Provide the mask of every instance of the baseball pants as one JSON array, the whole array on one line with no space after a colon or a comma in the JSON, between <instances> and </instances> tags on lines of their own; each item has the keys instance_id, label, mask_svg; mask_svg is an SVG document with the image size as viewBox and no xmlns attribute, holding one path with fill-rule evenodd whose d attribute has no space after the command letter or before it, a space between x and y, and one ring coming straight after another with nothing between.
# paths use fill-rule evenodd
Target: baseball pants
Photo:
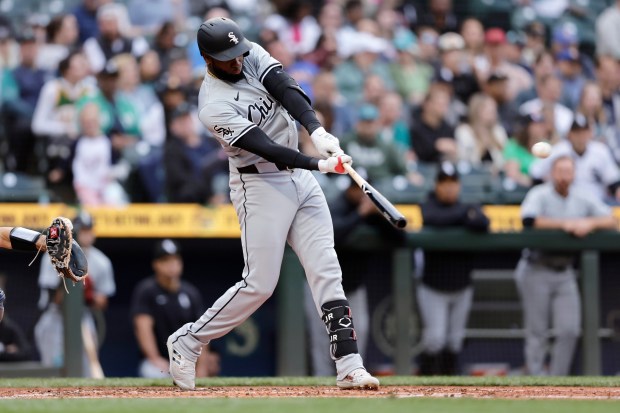
<instances>
[{"instance_id":1,"label":"baseball pants","mask_svg":"<svg viewBox=\"0 0 620 413\"><path fill-rule=\"evenodd\" d=\"M422 343L426 352L430 354L436 354L446 349L456 353L460 352L465 335L465 330L473 299L473 286L453 292L440 291L429 287L421 283L417 289L417 298L423 325Z\"/></svg>"},{"instance_id":2,"label":"baseball pants","mask_svg":"<svg viewBox=\"0 0 620 413\"><path fill-rule=\"evenodd\" d=\"M518 289L522 299L525 334L525 358L527 370L530 375L542 375L546 374L544 367L551 327L554 341L551 347L549 374L555 376L563 376L569 374L578 338L581 333L581 303L574 269L569 267L565 271L559 272L544 266L530 263L525 259L521 259L515 273Z\"/></svg>"},{"instance_id":3,"label":"baseball pants","mask_svg":"<svg viewBox=\"0 0 620 413\"><path fill-rule=\"evenodd\" d=\"M189 358L197 358L201 348L211 340L222 336L244 321L271 296L278 282L285 245L287 241L299 258L308 280L318 317L322 314L321 305L326 302L346 299L341 282L341 271L334 247L333 229L331 217L324 195L318 183L310 171L297 169L263 174L242 174L230 172L231 199L237 213L241 230L241 240L245 263L242 279L228 290L194 323L188 323L174 333L174 339L183 355ZM335 360L338 380L342 380L352 371L363 366L361 355L354 353ZM299 308L303 312L303 302Z\"/></svg>"}]
</instances>

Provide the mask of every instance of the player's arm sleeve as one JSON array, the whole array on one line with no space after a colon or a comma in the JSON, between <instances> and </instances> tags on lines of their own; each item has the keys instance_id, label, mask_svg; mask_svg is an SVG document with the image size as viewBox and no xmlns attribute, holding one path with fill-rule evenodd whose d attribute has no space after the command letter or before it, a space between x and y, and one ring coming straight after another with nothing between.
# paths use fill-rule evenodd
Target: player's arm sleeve
<instances>
[{"instance_id":1,"label":"player's arm sleeve","mask_svg":"<svg viewBox=\"0 0 620 413\"><path fill-rule=\"evenodd\" d=\"M318 159L306 155L300 152L278 144L274 142L260 129L257 127L250 130L235 142L234 146L240 148L258 155L270 162L282 164L290 168L298 168L312 170L318 170Z\"/></svg>"},{"instance_id":2,"label":"player's arm sleeve","mask_svg":"<svg viewBox=\"0 0 620 413\"><path fill-rule=\"evenodd\" d=\"M287 111L311 134L321 126L316 114L311 105L310 99L293 78L280 67L274 67L267 72L262 82L269 93L278 100Z\"/></svg>"}]
</instances>

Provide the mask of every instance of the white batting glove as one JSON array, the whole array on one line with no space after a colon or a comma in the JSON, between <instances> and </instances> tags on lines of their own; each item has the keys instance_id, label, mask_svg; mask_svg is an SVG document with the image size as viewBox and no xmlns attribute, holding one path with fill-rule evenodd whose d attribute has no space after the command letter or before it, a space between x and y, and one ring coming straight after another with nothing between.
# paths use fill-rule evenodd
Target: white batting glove
<instances>
[{"instance_id":1,"label":"white batting glove","mask_svg":"<svg viewBox=\"0 0 620 413\"><path fill-rule=\"evenodd\" d=\"M352 165L352 159L349 155L343 154L341 155L333 156L323 160L319 160L318 165L319 171L323 173L332 173L343 174L347 173L344 167L344 164Z\"/></svg>"},{"instance_id":2,"label":"white batting glove","mask_svg":"<svg viewBox=\"0 0 620 413\"><path fill-rule=\"evenodd\" d=\"M340 146L338 138L329 133L322 127L320 127L311 134L311 138L316 148L320 155L326 158L333 156L343 155L344 153Z\"/></svg>"}]
</instances>

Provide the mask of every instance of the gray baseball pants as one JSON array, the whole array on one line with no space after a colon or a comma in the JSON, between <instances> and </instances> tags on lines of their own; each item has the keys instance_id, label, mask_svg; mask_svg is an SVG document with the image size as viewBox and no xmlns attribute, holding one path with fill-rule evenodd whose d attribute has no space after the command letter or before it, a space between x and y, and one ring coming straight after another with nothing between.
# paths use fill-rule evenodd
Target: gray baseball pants
<instances>
[{"instance_id":1,"label":"gray baseball pants","mask_svg":"<svg viewBox=\"0 0 620 413\"><path fill-rule=\"evenodd\" d=\"M311 171L296 169L262 174L242 174L231 172L230 177L231 199L237 213L241 230L241 240L245 263L242 279L223 294L196 322L186 324L173 334L177 346L182 355L191 359L196 359L202 346L208 344L210 340L221 337L243 322L271 296L278 282L285 245L289 244L298 256L306 274L318 316L322 315L321 308L322 303L346 299L341 283L342 277L340 266L334 248L333 226L330 213L323 192ZM355 352L335 360L338 380L342 380L352 371L363 366L362 357ZM303 303L299 303L300 317L303 317Z\"/></svg>"},{"instance_id":2,"label":"gray baseball pants","mask_svg":"<svg viewBox=\"0 0 620 413\"><path fill-rule=\"evenodd\" d=\"M548 374L555 376L563 376L569 374L576 346L577 340L581 333L581 302L574 269L570 267L563 271L559 272L541 265L530 263L524 258L519 261L515 274L518 288L522 301L525 332L525 358L527 370L530 375L542 375L546 374L544 367L551 327L554 340L550 353L551 357Z\"/></svg>"}]
</instances>

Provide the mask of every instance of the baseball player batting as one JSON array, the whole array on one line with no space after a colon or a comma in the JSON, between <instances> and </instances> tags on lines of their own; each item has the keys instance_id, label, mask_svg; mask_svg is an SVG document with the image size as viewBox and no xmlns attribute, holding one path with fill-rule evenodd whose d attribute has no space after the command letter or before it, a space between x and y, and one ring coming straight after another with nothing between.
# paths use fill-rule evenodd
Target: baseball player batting
<instances>
[{"instance_id":1,"label":"baseball player batting","mask_svg":"<svg viewBox=\"0 0 620 413\"><path fill-rule=\"evenodd\" d=\"M352 158L342 152L337 138L325 131L318 120L307 96L294 80L282 69L282 65L257 44L247 41L235 21L218 17L203 22L197 33L198 46L208 68L199 93L199 118L219 141L229 157L231 199L238 215L245 265L241 280L224 293L196 322L186 324L167 339L171 375L175 384L184 390L195 389L195 364L203 346L211 340L222 336L244 321L272 295L278 281L284 249L287 242L297 254L304 268L318 313L325 323L330 341L331 355L336 364L338 388L378 389L379 381L366 371L358 351L351 310L342 288L340 267L334 248L333 227L325 196L310 170L318 170L324 173L345 173L344 164L351 164ZM323 160L299 153L296 120L307 129Z\"/></svg>"}]
</instances>

